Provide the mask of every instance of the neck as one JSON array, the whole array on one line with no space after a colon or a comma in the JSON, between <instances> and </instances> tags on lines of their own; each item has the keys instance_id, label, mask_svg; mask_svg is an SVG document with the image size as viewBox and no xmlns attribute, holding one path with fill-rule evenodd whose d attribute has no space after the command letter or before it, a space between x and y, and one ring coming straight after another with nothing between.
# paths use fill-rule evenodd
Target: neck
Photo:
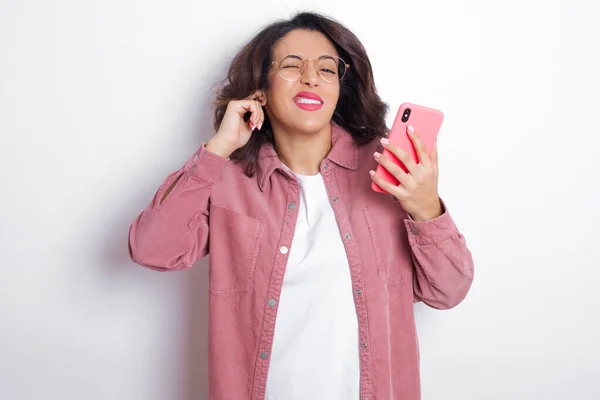
<instances>
[{"instance_id":1,"label":"neck","mask_svg":"<svg viewBox=\"0 0 600 400\"><path fill-rule=\"evenodd\" d=\"M309 135L303 134L296 134L280 129L274 129L275 147L281 161L296 174L305 175L316 175L320 170L320 164L330 151L332 146L331 141L331 125L327 124L321 131Z\"/></svg>"}]
</instances>

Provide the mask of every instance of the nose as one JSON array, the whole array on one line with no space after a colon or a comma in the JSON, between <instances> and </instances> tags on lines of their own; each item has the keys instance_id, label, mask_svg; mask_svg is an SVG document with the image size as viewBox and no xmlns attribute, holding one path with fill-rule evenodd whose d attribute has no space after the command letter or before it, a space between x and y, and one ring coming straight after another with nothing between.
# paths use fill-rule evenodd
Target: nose
<instances>
[{"instance_id":1,"label":"nose","mask_svg":"<svg viewBox=\"0 0 600 400\"><path fill-rule=\"evenodd\" d=\"M301 83L310 87L314 87L318 85L319 74L317 70L317 63L312 60L307 60L304 70L301 77Z\"/></svg>"}]
</instances>

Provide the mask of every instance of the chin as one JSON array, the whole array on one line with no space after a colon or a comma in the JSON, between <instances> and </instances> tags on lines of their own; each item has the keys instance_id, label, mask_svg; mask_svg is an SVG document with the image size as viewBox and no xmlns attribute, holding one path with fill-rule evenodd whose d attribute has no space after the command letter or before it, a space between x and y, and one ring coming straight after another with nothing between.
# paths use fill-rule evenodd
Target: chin
<instances>
[{"instance_id":1,"label":"chin","mask_svg":"<svg viewBox=\"0 0 600 400\"><path fill-rule=\"evenodd\" d=\"M322 112L315 112L309 113L303 112L302 115L298 115L294 116L294 125L300 130L309 133L317 133L324 129L331 123L332 113Z\"/></svg>"},{"instance_id":2,"label":"chin","mask_svg":"<svg viewBox=\"0 0 600 400\"><path fill-rule=\"evenodd\" d=\"M315 134L320 132L330 124L331 119L326 119L320 118L317 120L306 120L302 121L296 125L299 130L308 134Z\"/></svg>"}]
</instances>

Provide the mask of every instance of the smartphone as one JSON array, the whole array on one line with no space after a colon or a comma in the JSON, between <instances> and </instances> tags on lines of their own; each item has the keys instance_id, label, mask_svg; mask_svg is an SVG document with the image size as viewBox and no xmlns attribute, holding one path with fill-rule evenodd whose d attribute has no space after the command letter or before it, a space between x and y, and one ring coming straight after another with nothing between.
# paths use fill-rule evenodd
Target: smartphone
<instances>
[{"instance_id":1,"label":"smartphone","mask_svg":"<svg viewBox=\"0 0 600 400\"><path fill-rule=\"evenodd\" d=\"M432 152L444 117L441 111L423 106L410 103L403 103L399 108L391 130L388 137L391 142L405 151L418 163L419 161L416 150L407 132L407 126L412 125L424 144L429 155ZM376 173L382 176L384 180L396 186L400 184L398 180L382 166L378 165ZM407 169L402 162L389 151L384 149L382 154L390 159L408 173ZM372 182L372 189L377 192L383 193L387 193L374 182Z\"/></svg>"}]
</instances>

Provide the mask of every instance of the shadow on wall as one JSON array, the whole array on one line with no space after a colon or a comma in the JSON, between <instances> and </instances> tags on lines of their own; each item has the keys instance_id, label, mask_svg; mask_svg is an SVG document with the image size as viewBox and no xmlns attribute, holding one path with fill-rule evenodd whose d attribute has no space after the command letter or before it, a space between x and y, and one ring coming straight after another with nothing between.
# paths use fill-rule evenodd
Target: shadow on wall
<instances>
[{"instance_id":1,"label":"shadow on wall","mask_svg":"<svg viewBox=\"0 0 600 400\"><path fill-rule=\"evenodd\" d=\"M185 325L180 327L182 333L181 354L180 374L178 381L181 386L177 392L182 393L180 400L207 400L208 394L208 256L195 263L191 269L185 271L169 272L181 275L186 290L181 295L182 313ZM128 234L129 228L135 217L147 206L158 187L157 185L147 197L133 196L145 199L139 204L112 209L107 213L112 219L108 235L102 247L103 257L110 267L102 278L111 281L128 281L138 273L129 256L128 247ZM191 113L194 120L188 133L166 132L165 135L177 135L185 137L184 142L192 146L184 150L181 162L170 170L165 170L163 176L154 179L160 181L176 168L182 165L185 161L200 145L214 134L212 123L214 114L210 103L214 97L214 88L223 75L223 70L197 78L199 81L208 82L207 76L218 77L213 80L212 85L202 86L198 95L191 102L195 110ZM132 188L139 187L140 177L131 176L129 185L121 193L131 193ZM215 62L215 67L223 68L222 63ZM186 100L182 106L187 108L190 103ZM161 361L156 359L157 365Z\"/></svg>"},{"instance_id":2,"label":"shadow on wall","mask_svg":"<svg viewBox=\"0 0 600 400\"><path fill-rule=\"evenodd\" d=\"M208 289L208 257L206 257L194 265L190 271L186 271L188 281L186 285L187 289L187 298L184 304L188 307L187 318L188 325L186 331L189 335L186 339L187 345L187 353L183 355L182 361L188 384L188 394L183 400L204 400L208 399Z\"/></svg>"},{"instance_id":3,"label":"shadow on wall","mask_svg":"<svg viewBox=\"0 0 600 400\"><path fill-rule=\"evenodd\" d=\"M188 337L184 337L186 353L182 355L182 369L185 373L185 382L187 382L187 393L182 400L208 400L208 308L209 294L208 273L209 269L207 256L195 263L190 270L182 272L187 275L184 279L188 280L185 286L187 290L183 303L187 310L183 315L187 315L185 331ZM209 89L200 105L201 109L192 135L194 141L198 141L197 146L211 138L214 133L212 123L214 114L210 104L214 97L213 89L215 85ZM190 149L190 154L197 149ZM216 72L213 76L219 76ZM197 132L201 132L200 137Z\"/></svg>"}]
</instances>

